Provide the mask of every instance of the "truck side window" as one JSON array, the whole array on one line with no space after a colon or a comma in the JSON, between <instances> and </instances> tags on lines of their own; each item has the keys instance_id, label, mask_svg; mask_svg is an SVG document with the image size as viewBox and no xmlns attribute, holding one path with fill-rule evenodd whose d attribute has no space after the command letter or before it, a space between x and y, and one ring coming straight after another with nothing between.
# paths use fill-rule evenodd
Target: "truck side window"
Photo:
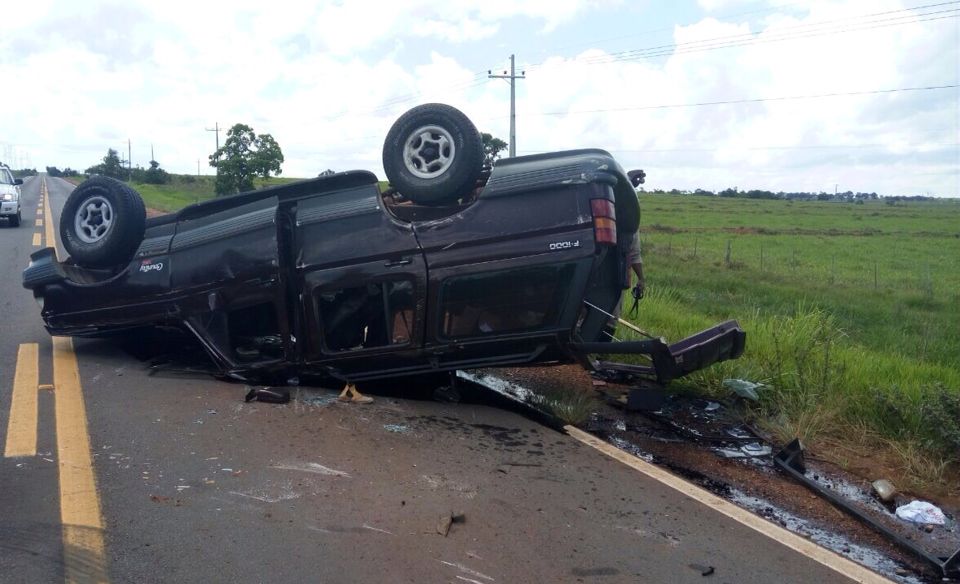
<instances>
[{"instance_id":1,"label":"truck side window","mask_svg":"<svg viewBox=\"0 0 960 584\"><path fill-rule=\"evenodd\" d=\"M372 283L362 286L320 292L318 296L318 307L322 322L325 346L331 351L346 351L408 343L412 340L414 320L414 288L412 280L402 280Z\"/></svg>"},{"instance_id":2,"label":"truck side window","mask_svg":"<svg viewBox=\"0 0 960 584\"><path fill-rule=\"evenodd\" d=\"M534 330L555 325L567 295L574 272L574 264L559 264L557 265L524 268L449 278L444 282L441 293L442 317L442 335L447 338L455 338Z\"/></svg>"}]
</instances>

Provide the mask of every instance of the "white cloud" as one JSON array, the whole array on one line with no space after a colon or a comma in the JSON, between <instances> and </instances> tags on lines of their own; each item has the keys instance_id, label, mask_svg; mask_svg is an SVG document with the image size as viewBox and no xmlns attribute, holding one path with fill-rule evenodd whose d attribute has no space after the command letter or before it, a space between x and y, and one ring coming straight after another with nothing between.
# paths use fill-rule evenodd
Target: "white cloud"
<instances>
[{"instance_id":1,"label":"white cloud","mask_svg":"<svg viewBox=\"0 0 960 584\"><path fill-rule=\"evenodd\" d=\"M18 25L0 38L0 77L18 80L18 92L5 95L3 141L31 154L35 165L90 167L110 148L122 149L131 138L134 163L147 164L151 142L165 169L193 173L200 158L203 172L215 138L204 128L242 122L275 136L286 154L285 176L310 176L324 169L370 168L380 173L380 142L397 114L421 101L444 101L465 110L481 129L508 138L508 86L466 66L480 46L497 53L519 41L509 29L519 21L530 37L577 29L581 36L562 40L567 44L607 36L606 30L579 31L577 19L600 6L616 19L618 7L613 1L411 0L402 3L289 1L276 6L252 0L235 1L229 14L211 4L175 0L167 3L76 5L66 2L34 2L17 10ZM848 188L897 194L928 191L958 195L957 159L956 128L957 92L942 91L649 109L655 106L956 83L958 52L952 26L932 22L781 40L814 23L903 8L903 3L812 0L769 11L750 21L713 16L673 28L673 40L682 48L670 56L616 62L600 48L546 59L518 83L518 148L521 152L595 146L611 149L625 166L647 168L651 187L828 189L837 181ZM729 48L696 50L705 39L752 38L757 42ZM699 0L713 14L733 6L734 0ZM894 176L884 176L893 160L903 166Z\"/></svg>"}]
</instances>

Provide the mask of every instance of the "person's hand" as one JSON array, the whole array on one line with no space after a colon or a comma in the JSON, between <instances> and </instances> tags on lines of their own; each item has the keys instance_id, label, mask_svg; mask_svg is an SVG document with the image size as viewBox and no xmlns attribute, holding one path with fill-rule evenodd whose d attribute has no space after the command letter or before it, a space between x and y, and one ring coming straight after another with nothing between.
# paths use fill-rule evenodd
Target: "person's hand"
<instances>
[{"instance_id":1,"label":"person's hand","mask_svg":"<svg viewBox=\"0 0 960 584\"><path fill-rule=\"evenodd\" d=\"M645 283L643 279L640 279L634 287L633 287L631 292L634 299L639 300L643 298L645 293Z\"/></svg>"}]
</instances>

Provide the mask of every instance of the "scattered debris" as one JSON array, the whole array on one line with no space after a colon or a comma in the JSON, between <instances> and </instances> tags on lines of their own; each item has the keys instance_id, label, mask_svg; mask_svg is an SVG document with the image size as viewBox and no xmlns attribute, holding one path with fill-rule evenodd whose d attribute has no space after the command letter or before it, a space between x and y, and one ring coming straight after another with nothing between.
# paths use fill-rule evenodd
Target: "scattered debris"
<instances>
[{"instance_id":1,"label":"scattered debris","mask_svg":"<svg viewBox=\"0 0 960 584\"><path fill-rule=\"evenodd\" d=\"M42 384L38 385L38 390L43 391L52 391L55 389L54 385L50 384Z\"/></svg>"},{"instance_id":2,"label":"scattered debris","mask_svg":"<svg viewBox=\"0 0 960 584\"><path fill-rule=\"evenodd\" d=\"M395 534L387 530L378 528L368 525L364 523L361 527L365 529L386 534L390 535L394 535Z\"/></svg>"},{"instance_id":3,"label":"scattered debris","mask_svg":"<svg viewBox=\"0 0 960 584\"><path fill-rule=\"evenodd\" d=\"M446 514L442 514L439 516L436 528L437 532L445 537L448 535L450 528L452 524L452 515L448 513Z\"/></svg>"},{"instance_id":4,"label":"scattered debris","mask_svg":"<svg viewBox=\"0 0 960 584\"><path fill-rule=\"evenodd\" d=\"M888 479L878 479L872 483L872 488L877 497L884 503L888 504L893 503L898 492L895 486Z\"/></svg>"},{"instance_id":5,"label":"scattered debris","mask_svg":"<svg viewBox=\"0 0 960 584\"><path fill-rule=\"evenodd\" d=\"M301 497L301 493L294 490L292 482L286 482L275 489L267 490L267 488L261 488L244 492L238 491L229 491L229 494L252 499L271 504L287 500L296 499Z\"/></svg>"},{"instance_id":6,"label":"scattered debris","mask_svg":"<svg viewBox=\"0 0 960 584\"><path fill-rule=\"evenodd\" d=\"M462 572L474 577L493 582L496 580L491 577L471 569L461 564L457 563L453 563L442 560L437 560L442 564L452 567L456 568Z\"/></svg>"},{"instance_id":7,"label":"scattered debris","mask_svg":"<svg viewBox=\"0 0 960 584\"><path fill-rule=\"evenodd\" d=\"M939 570L943 578L960 577L960 548L950 556L939 556L921 547L909 538L904 537L882 524L873 517L850 503L843 497L827 489L806 475L804 456L804 448L799 439L795 439L774 456L774 462L776 466L831 503L889 539L901 548L914 554ZM935 518L934 509L941 519L940 524L944 523L945 518L939 509L925 502L916 501L897 509L897 516L902 519L906 519L901 513L901 509L911 508L909 513L930 514L930 516L919 521L919 523L934 523L929 518ZM928 504L932 509L926 508Z\"/></svg>"},{"instance_id":8,"label":"scattered debris","mask_svg":"<svg viewBox=\"0 0 960 584\"><path fill-rule=\"evenodd\" d=\"M387 424L382 427L387 431L395 433L408 433L409 431L408 426L400 424Z\"/></svg>"},{"instance_id":9,"label":"scattered debris","mask_svg":"<svg viewBox=\"0 0 960 584\"><path fill-rule=\"evenodd\" d=\"M705 566L697 564L689 564L689 567L694 570L699 571L703 577L713 575L715 572L715 568L712 566Z\"/></svg>"},{"instance_id":10,"label":"scattered debris","mask_svg":"<svg viewBox=\"0 0 960 584\"><path fill-rule=\"evenodd\" d=\"M737 448L718 448L714 451L727 458L741 458L764 457L772 454L772 448L768 445L757 442L751 442L740 446Z\"/></svg>"},{"instance_id":11,"label":"scattered debris","mask_svg":"<svg viewBox=\"0 0 960 584\"><path fill-rule=\"evenodd\" d=\"M759 401L759 395L756 391L766 386L763 384L741 379L725 379L722 383L740 397L754 401Z\"/></svg>"},{"instance_id":12,"label":"scattered debris","mask_svg":"<svg viewBox=\"0 0 960 584\"><path fill-rule=\"evenodd\" d=\"M939 508L928 502L916 500L895 509L898 518L915 523L930 525L944 525L946 521L945 515Z\"/></svg>"},{"instance_id":13,"label":"scattered debris","mask_svg":"<svg viewBox=\"0 0 960 584\"><path fill-rule=\"evenodd\" d=\"M448 535L452 524L457 523L465 523L465 515L461 512L451 512L442 514L438 518L436 529L437 532L445 537Z\"/></svg>"},{"instance_id":14,"label":"scattered debris","mask_svg":"<svg viewBox=\"0 0 960 584\"><path fill-rule=\"evenodd\" d=\"M631 387L626 400L626 409L629 411L638 411L655 412L661 410L668 399L668 394L662 388L658 388L639 386L641 387Z\"/></svg>"},{"instance_id":15,"label":"scattered debris","mask_svg":"<svg viewBox=\"0 0 960 584\"><path fill-rule=\"evenodd\" d=\"M323 407L338 401L338 395L334 393L326 393L303 398L299 400L306 404Z\"/></svg>"},{"instance_id":16,"label":"scattered debris","mask_svg":"<svg viewBox=\"0 0 960 584\"><path fill-rule=\"evenodd\" d=\"M316 463L284 463L271 466L271 468L282 470L288 470L304 472L332 476L338 476L350 478L349 474L343 471L336 470Z\"/></svg>"},{"instance_id":17,"label":"scattered debris","mask_svg":"<svg viewBox=\"0 0 960 584\"><path fill-rule=\"evenodd\" d=\"M279 388L264 386L259 387L251 387L245 397L245 402L257 401L265 403L284 404L290 402L290 391L286 388Z\"/></svg>"},{"instance_id":18,"label":"scattered debris","mask_svg":"<svg viewBox=\"0 0 960 584\"><path fill-rule=\"evenodd\" d=\"M438 402L443 403L460 403L461 397L459 390L454 385L450 385L446 386L440 386L433 390L433 399Z\"/></svg>"}]
</instances>

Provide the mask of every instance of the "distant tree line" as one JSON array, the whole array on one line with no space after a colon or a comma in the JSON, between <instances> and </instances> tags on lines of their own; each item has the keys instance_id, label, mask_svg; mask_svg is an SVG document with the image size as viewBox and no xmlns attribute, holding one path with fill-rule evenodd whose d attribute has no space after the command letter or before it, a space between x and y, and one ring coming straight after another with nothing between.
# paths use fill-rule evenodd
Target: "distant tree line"
<instances>
[{"instance_id":1,"label":"distant tree line","mask_svg":"<svg viewBox=\"0 0 960 584\"><path fill-rule=\"evenodd\" d=\"M46 169L47 174L52 177L71 177L78 176L82 173L69 167L66 167L62 170L61 170L55 166L47 166Z\"/></svg>"},{"instance_id":2,"label":"distant tree line","mask_svg":"<svg viewBox=\"0 0 960 584\"><path fill-rule=\"evenodd\" d=\"M28 176L32 176L37 174L37 170L28 168L16 169L10 168L11 172L15 178L23 178ZM0 162L0 166L7 166L1 160Z\"/></svg>"},{"instance_id":3,"label":"distant tree line","mask_svg":"<svg viewBox=\"0 0 960 584\"><path fill-rule=\"evenodd\" d=\"M835 193L819 192L788 192L780 191L776 192L756 189L740 191L736 186L716 192L704 189L686 190L672 189L668 190L658 189L647 190L642 188L638 191L642 193L669 195L704 196L732 198L765 199L784 200L857 202L872 201L882 199L888 204L894 204L899 201L929 201L938 200L937 197L916 195L917 196L881 196L874 192L869 193L848 191Z\"/></svg>"},{"instance_id":4,"label":"distant tree line","mask_svg":"<svg viewBox=\"0 0 960 584\"><path fill-rule=\"evenodd\" d=\"M161 168L157 161L151 159L149 169L138 166L131 168L124 166L124 162L120 159L117 151L109 148L107 154L100 163L86 169L85 174L106 176L120 180L151 184L165 184L170 182L170 174ZM51 169L56 167L48 167L48 173ZM64 174L69 170L76 172L65 168Z\"/></svg>"}]
</instances>

